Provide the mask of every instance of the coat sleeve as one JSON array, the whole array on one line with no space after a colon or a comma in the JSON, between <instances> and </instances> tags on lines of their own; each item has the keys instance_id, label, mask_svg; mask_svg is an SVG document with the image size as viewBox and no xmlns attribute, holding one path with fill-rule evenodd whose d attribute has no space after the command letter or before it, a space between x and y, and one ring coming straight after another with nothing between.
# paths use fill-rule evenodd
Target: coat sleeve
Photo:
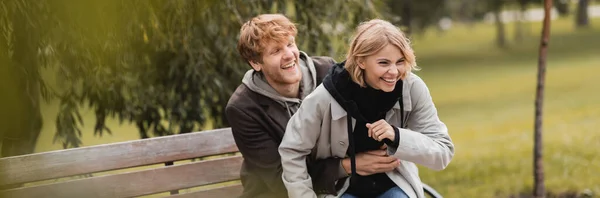
<instances>
[{"instance_id":1,"label":"coat sleeve","mask_svg":"<svg viewBox=\"0 0 600 198\"><path fill-rule=\"evenodd\" d=\"M304 100L299 109L291 118L287 126L285 134L279 148L283 170L282 179L287 189L290 198L305 198L316 197L312 184L310 175L308 174L306 160L307 157L315 146L317 139L321 132L320 128L324 110L326 105L317 101L318 95L324 92L318 93L317 90Z\"/></svg>"},{"instance_id":2,"label":"coat sleeve","mask_svg":"<svg viewBox=\"0 0 600 198\"><path fill-rule=\"evenodd\" d=\"M454 155L454 146L448 132L446 125L439 119L436 108L434 104L429 91L422 79L415 75L413 76L415 80L410 90L410 93L413 109L407 119L408 129L399 128L399 144L396 149L388 147L388 152L395 157L401 160L409 161L423 165L434 170L440 170L445 169L450 162Z\"/></svg>"},{"instance_id":3,"label":"coat sleeve","mask_svg":"<svg viewBox=\"0 0 600 198\"><path fill-rule=\"evenodd\" d=\"M265 132L261 130L261 127L249 116L242 110L234 106L228 106L226 109L227 120L231 120L230 123L235 141L237 146L244 157L245 162L251 165L254 171L266 185L269 191L276 193L285 194L287 193L282 181L281 174L282 174L281 159L278 150L277 142ZM340 177L341 167L339 158L328 158L324 159L313 160L307 159L308 171L314 178L313 183L316 191L330 194L335 193L335 183Z\"/></svg>"},{"instance_id":4,"label":"coat sleeve","mask_svg":"<svg viewBox=\"0 0 600 198\"><path fill-rule=\"evenodd\" d=\"M226 106L226 115L232 130L233 136L237 146L244 158L244 163L248 163L252 168L250 171L254 172L266 185L269 191L273 193L284 194L287 192L281 180L281 175L282 169L280 163L280 157L278 153L278 143L264 131L261 126L242 110L234 106Z\"/></svg>"}]
</instances>

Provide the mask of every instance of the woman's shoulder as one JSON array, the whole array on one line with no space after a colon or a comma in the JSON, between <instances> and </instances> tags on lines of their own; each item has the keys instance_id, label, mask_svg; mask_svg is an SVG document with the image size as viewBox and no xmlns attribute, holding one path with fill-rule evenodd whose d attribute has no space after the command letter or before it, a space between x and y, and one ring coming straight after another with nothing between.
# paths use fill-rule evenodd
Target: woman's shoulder
<instances>
[{"instance_id":1,"label":"woman's shoulder","mask_svg":"<svg viewBox=\"0 0 600 198\"><path fill-rule=\"evenodd\" d=\"M428 90L427 86L423 79L419 76L417 74L412 73L411 71L405 80L405 84L404 88L409 88L407 89L412 91L411 92L417 91L421 91Z\"/></svg>"},{"instance_id":2,"label":"woman's shoulder","mask_svg":"<svg viewBox=\"0 0 600 198\"><path fill-rule=\"evenodd\" d=\"M414 105L423 104L427 102L430 98L429 94L430 94L429 90L426 84L423 79L416 74L411 72L404 81L405 83L403 87L404 90L403 93L405 97L404 100L405 105L412 106L407 108L408 110L413 109Z\"/></svg>"},{"instance_id":3,"label":"woman's shoulder","mask_svg":"<svg viewBox=\"0 0 600 198\"><path fill-rule=\"evenodd\" d=\"M333 97L329 92L324 86L322 83L321 85L317 86L314 91L307 96L306 97L303 101L303 103L308 102L319 102L317 103L323 102L327 102L331 101Z\"/></svg>"}]
</instances>

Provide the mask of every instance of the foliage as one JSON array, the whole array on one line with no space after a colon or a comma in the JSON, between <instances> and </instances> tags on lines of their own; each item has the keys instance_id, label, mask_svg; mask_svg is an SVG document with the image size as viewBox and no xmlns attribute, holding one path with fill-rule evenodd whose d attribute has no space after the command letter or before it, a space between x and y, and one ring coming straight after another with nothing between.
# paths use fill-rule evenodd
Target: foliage
<instances>
[{"instance_id":1,"label":"foliage","mask_svg":"<svg viewBox=\"0 0 600 198\"><path fill-rule=\"evenodd\" d=\"M56 132L55 141L61 142L64 148L81 146L81 127L84 123L80 113L81 108L92 108L96 117L94 134L113 133L105 124L107 119L117 118L122 122L132 122L137 126L141 138L191 132L202 129L210 118L213 127L227 126L223 110L231 93L239 84L243 74L249 67L239 57L236 50L237 39L241 23L259 14L274 12L287 14L299 27L299 46L311 55L326 55L343 54L344 45L353 27L359 22L375 16L375 9L369 1L337 1L332 4L340 9L324 9L319 1L258 0L252 1L232 0L224 1L205 0L145 1L140 0L126 1L46 1L40 6L21 0L11 0L10 4L23 9L8 8L31 18L26 20L35 22L32 29L48 33L42 37L44 42L34 43L27 54L39 54L40 64L32 66L30 73L55 72L57 82L50 82L52 89L43 89L47 98L60 100L59 114L56 118ZM2 27L6 36L12 34L15 23L8 23ZM19 21L5 17L4 21L15 22ZM44 82L38 74L35 79ZM32 6L37 6L38 10L32 10ZM48 13L43 16L36 13Z\"/></svg>"}]
</instances>

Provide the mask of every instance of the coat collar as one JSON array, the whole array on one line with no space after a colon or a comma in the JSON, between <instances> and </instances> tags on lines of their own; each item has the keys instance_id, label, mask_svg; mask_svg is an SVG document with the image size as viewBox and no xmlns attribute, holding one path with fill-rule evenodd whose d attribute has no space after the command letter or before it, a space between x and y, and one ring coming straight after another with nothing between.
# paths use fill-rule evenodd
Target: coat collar
<instances>
[{"instance_id":1,"label":"coat collar","mask_svg":"<svg viewBox=\"0 0 600 198\"><path fill-rule=\"evenodd\" d=\"M347 113L336 100L332 100L331 105L331 112L332 120L338 120L347 116ZM392 108L392 109L387 112L386 115L386 120L388 120L393 116L395 112L400 110L400 106L398 101ZM405 105L405 111L409 111L406 107Z\"/></svg>"},{"instance_id":2,"label":"coat collar","mask_svg":"<svg viewBox=\"0 0 600 198\"><path fill-rule=\"evenodd\" d=\"M346 116L347 114L347 113L336 100L332 98L331 107L331 112L332 120L338 120Z\"/></svg>"}]
</instances>

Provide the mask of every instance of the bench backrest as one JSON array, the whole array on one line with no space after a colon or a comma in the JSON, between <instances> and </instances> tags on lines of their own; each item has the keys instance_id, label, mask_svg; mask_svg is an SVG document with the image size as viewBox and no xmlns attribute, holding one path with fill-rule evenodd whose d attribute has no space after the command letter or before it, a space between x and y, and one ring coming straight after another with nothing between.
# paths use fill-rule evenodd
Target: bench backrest
<instances>
[{"instance_id":1,"label":"bench backrest","mask_svg":"<svg viewBox=\"0 0 600 198\"><path fill-rule=\"evenodd\" d=\"M195 192L173 195L177 197L233 197L242 193L239 183L227 186L208 184L238 180L242 159L240 155L214 156L223 154L234 153L238 151L229 128L220 129L117 143L16 156L12 157L0 158L0 190L0 197L84 197L88 198L105 197L132 197L167 192L178 192L176 190L208 185L210 186ZM212 156L205 160L194 160L188 163L178 162L168 167L172 162L198 158ZM79 176L88 175L79 179L63 181L65 177ZM155 165L141 170L127 168Z\"/></svg>"}]
</instances>

